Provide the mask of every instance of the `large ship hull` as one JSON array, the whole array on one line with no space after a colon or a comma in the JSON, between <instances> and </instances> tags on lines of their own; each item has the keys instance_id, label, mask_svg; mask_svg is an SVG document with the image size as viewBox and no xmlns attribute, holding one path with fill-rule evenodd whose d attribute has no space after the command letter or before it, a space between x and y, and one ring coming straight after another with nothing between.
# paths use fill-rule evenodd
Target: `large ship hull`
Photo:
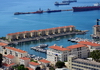
<instances>
[{"instance_id":1,"label":"large ship hull","mask_svg":"<svg viewBox=\"0 0 100 70\"><path fill-rule=\"evenodd\" d=\"M56 12L61 12L61 10L48 10L47 13Z\"/></svg>"},{"instance_id":2,"label":"large ship hull","mask_svg":"<svg viewBox=\"0 0 100 70\"><path fill-rule=\"evenodd\" d=\"M96 10L100 10L100 6L87 6L83 7L71 7L73 8L73 12L85 11Z\"/></svg>"}]
</instances>

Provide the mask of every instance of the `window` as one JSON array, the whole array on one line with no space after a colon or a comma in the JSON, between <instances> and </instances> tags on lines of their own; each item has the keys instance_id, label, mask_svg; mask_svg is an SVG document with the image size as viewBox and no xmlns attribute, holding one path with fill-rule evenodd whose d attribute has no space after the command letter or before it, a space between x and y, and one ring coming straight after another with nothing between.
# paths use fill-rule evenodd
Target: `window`
<instances>
[{"instance_id":1,"label":"window","mask_svg":"<svg viewBox=\"0 0 100 70\"><path fill-rule=\"evenodd\" d=\"M10 51L10 54L12 54L12 51Z\"/></svg>"},{"instance_id":2,"label":"window","mask_svg":"<svg viewBox=\"0 0 100 70\"><path fill-rule=\"evenodd\" d=\"M15 52L15 56L18 57L18 53Z\"/></svg>"}]
</instances>

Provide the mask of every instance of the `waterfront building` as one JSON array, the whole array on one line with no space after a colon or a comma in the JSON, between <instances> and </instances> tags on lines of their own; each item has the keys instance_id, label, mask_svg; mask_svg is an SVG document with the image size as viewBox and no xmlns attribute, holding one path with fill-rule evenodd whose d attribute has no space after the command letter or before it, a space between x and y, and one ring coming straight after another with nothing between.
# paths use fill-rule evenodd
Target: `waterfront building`
<instances>
[{"instance_id":1,"label":"waterfront building","mask_svg":"<svg viewBox=\"0 0 100 70\"><path fill-rule=\"evenodd\" d=\"M92 37L95 38L99 38L100 36L100 27L99 23L100 19L97 19L97 25L94 25L93 28L93 32Z\"/></svg>"},{"instance_id":2,"label":"waterfront building","mask_svg":"<svg viewBox=\"0 0 100 70\"><path fill-rule=\"evenodd\" d=\"M28 67L29 66L30 58L25 57L21 57L19 61L21 66L22 63L25 67Z\"/></svg>"},{"instance_id":3,"label":"waterfront building","mask_svg":"<svg viewBox=\"0 0 100 70\"><path fill-rule=\"evenodd\" d=\"M21 39L29 38L33 38L36 37L49 35L62 33L71 32L75 31L75 29L76 31L75 26L72 25L68 26L58 27L46 29L37 30L27 31L14 33L7 34L6 39L8 39L10 42L13 41Z\"/></svg>"},{"instance_id":4,"label":"waterfront building","mask_svg":"<svg viewBox=\"0 0 100 70\"><path fill-rule=\"evenodd\" d=\"M67 57L70 55L75 55L80 58L87 58L89 55L89 50L87 46L82 44L75 44L77 45L72 45L65 48L61 46L54 45L49 47L47 51L47 60L48 60L52 63L54 64L58 61L64 61L62 62L67 61Z\"/></svg>"},{"instance_id":5,"label":"waterfront building","mask_svg":"<svg viewBox=\"0 0 100 70\"><path fill-rule=\"evenodd\" d=\"M52 45L54 46L50 46L47 51L47 60L48 60L53 64L54 64L58 61L67 61L67 57L69 52L68 53L69 49L63 48L62 46Z\"/></svg>"},{"instance_id":6,"label":"waterfront building","mask_svg":"<svg viewBox=\"0 0 100 70\"><path fill-rule=\"evenodd\" d=\"M96 43L98 42L94 42L90 41L92 42L88 41L82 41L78 42L78 43L86 45L89 49L91 53L93 50L100 50L100 44Z\"/></svg>"},{"instance_id":7,"label":"waterfront building","mask_svg":"<svg viewBox=\"0 0 100 70\"><path fill-rule=\"evenodd\" d=\"M68 69L75 70L100 70L100 63L95 61L84 59L77 58L75 55L70 55L68 58Z\"/></svg>"},{"instance_id":8,"label":"waterfront building","mask_svg":"<svg viewBox=\"0 0 100 70\"><path fill-rule=\"evenodd\" d=\"M73 45L66 47L66 48L70 50L69 53L69 55L75 55L79 58L87 58L89 55L89 49L86 45L82 44L75 44L77 45Z\"/></svg>"}]
</instances>

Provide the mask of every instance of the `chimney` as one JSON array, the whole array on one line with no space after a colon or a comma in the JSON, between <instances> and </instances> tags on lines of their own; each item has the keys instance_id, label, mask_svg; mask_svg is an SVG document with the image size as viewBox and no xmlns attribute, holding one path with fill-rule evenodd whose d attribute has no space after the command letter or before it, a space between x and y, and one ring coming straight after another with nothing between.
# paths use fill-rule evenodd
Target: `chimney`
<instances>
[{"instance_id":1,"label":"chimney","mask_svg":"<svg viewBox=\"0 0 100 70\"><path fill-rule=\"evenodd\" d=\"M56 46L56 44L53 45Z\"/></svg>"},{"instance_id":2,"label":"chimney","mask_svg":"<svg viewBox=\"0 0 100 70\"><path fill-rule=\"evenodd\" d=\"M63 48L62 44L60 47Z\"/></svg>"},{"instance_id":3,"label":"chimney","mask_svg":"<svg viewBox=\"0 0 100 70\"><path fill-rule=\"evenodd\" d=\"M97 25L99 25L99 19L97 19Z\"/></svg>"}]
</instances>

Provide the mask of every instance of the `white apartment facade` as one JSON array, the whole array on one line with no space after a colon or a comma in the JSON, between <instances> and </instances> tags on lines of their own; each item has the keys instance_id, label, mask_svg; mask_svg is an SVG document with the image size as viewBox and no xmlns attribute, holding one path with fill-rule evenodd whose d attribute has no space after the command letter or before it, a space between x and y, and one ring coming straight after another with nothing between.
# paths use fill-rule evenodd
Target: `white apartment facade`
<instances>
[{"instance_id":1,"label":"white apartment facade","mask_svg":"<svg viewBox=\"0 0 100 70\"><path fill-rule=\"evenodd\" d=\"M86 45L78 44L76 45L72 45L65 48L64 48L61 46L55 46L57 45L50 46L48 50L47 51L47 60L48 60L52 63L54 64L58 61L64 61L62 62L67 61L67 57L70 55L75 55L80 58L87 58L89 54L89 50L87 46Z\"/></svg>"},{"instance_id":2,"label":"white apartment facade","mask_svg":"<svg viewBox=\"0 0 100 70\"><path fill-rule=\"evenodd\" d=\"M61 47L63 46L58 46L54 45L52 46L50 46L47 51L47 60L54 64L58 61L67 61L68 49Z\"/></svg>"},{"instance_id":3,"label":"white apartment facade","mask_svg":"<svg viewBox=\"0 0 100 70\"><path fill-rule=\"evenodd\" d=\"M21 66L22 63L25 67L29 67L30 58L25 57L21 57L19 61Z\"/></svg>"},{"instance_id":4,"label":"white apartment facade","mask_svg":"<svg viewBox=\"0 0 100 70\"><path fill-rule=\"evenodd\" d=\"M75 44L77 45L72 45L65 48L70 49L69 54L70 55L75 55L79 58L87 58L89 55L89 49L86 45L80 44Z\"/></svg>"}]
</instances>

